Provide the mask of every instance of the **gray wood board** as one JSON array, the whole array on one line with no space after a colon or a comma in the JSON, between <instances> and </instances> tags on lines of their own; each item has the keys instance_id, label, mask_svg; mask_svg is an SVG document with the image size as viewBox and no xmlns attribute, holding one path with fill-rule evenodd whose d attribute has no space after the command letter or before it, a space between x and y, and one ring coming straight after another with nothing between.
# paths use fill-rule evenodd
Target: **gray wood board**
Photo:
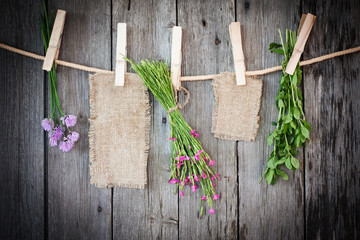
<instances>
[{"instance_id":1,"label":"gray wood board","mask_svg":"<svg viewBox=\"0 0 360 240\"><path fill-rule=\"evenodd\" d=\"M359 239L360 197L359 156L360 107L358 53L304 67L304 95L306 116L313 128L310 134L312 140L299 155L301 166L299 171L289 172L289 181L278 180L275 186L258 183L266 165L266 161L272 149L266 142L267 135L274 130L271 121L276 121L278 113L275 107L275 97L279 84L280 72L261 77L264 82L260 128L255 142L235 142L216 139L211 132L211 120L214 98L211 81L182 83L191 93L190 102L182 112L185 119L194 129L198 129L203 147L216 162L215 168L221 173L222 179L215 188L221 197L214 205L217 214L209 215L207 207L203 219L198 219L200 206L199 195L186 189L184 198L174 194L174 185L168 184L170 157L170 144L166 139L170 133L168 117L162 107L151 95L152 113L150 156L148 162L148 184L145 190L96 188L89 183L88 135L89 99L88 73L58 66L59 92L64 112L79 116L76 128L82 137L70 153L62 153L58 148L49 148L41 124L49 109L48 79L41 69L42 62L0 50L0 131L3 137L0 141L1 164L0 173L0 239L206 239L329 239ZM233 70L232 49L227 25L236 20L241 22L244 51L248 71L279 65L283 56L267 51L269 43L279 41L278 28L284 33L286 28L296 30L302 13L312 12L317 18L302 58L307 59L335 51L357 46L360 42L359 4L356 0L315 2L306 0L291 2L283 0L277 1L163 1L117 0L97 1L68 0L64 1L48 1L50 10L65 9L67 13L59 59L106 69L115 69L116 27L118 22L127 22L128 57L136 61L147 58L171 60L171 28L176 24L183 27L183 59L182 75L211 74ZM0 42L37 53L43 54L43 46L38 23L38 13L42 12L42 1L0 1L0 8L5 14L0 15Z\"/></svg>"},{"instance_id":2,"label":"gray wood board","mask_svg":"<svg viewBox=\"0 0 360 240\"><path fill-rule=\"evenodd\" d=\"M0 239L42 239L44 235L44 134L41 125L41 121L44 117L44 75L41 69L41 62L18 55L4 50L0 50L0 131L1 135L0 146L0 160L1 164L0 171ZM0 42L33 52L42 53L43 51L40 29L38 25L39 18L38 14L43 9L40 1L9 1L0 1L1 15ZM29 11L20 11L27 8Z\"/></svg>"},{"instance_id":3,"label":"gray wood board","mask_svg":"<svg viewBox=\"0 0 360 240\"><path fill-rule=\"evenodd\" d=\"M64 113L78 116L77 126L73 130L80 132L80 139L75 145L74 149L68 153L63 153L57 148L49 148L48 171L48 197L49 239L111 239L111 210L111 189L103 189L90 185L88 132L89 128L89 90L88 77L89 73L59 66L57 71L59 96ZM62 9L67 11L65 24L59 58L73 62L106 69L110 69L111 61L111 38L110 34L111 12L110 1L92 1L69 0L60 2L50 2L49 9Z\"/></svg>"},{"instance_id":4,"label":"gray wood board","mask_svg":"<svg viewBox=\"0 0 360 240\"><path fill-rule=\"evenodd\" d=\"M212 116L212 110L214 102L214 95L211 81L184 82L182 86L190 91L191 97L190 101L182 111L184 118L192 128L198 130L200 140L204 149L212 159L217 160L214 168L220 172L222 180L217 182L215 189L220 196L219 200L214 201L214 208L217 214L209 215L209 206L205 206L204 216L199 220L200 201L201 189L192 194L189 187L184 191L185 197L180 197L179 206L179 239L210 239L237 238L237 223L238 211L236 142L216 139L211 132ZM178 1L178 18L179 26L183 27L182 62L182 75L190 75L213 74L224 71L230 71L234 68L231 59L232 54L229 34L228 25L235 20L234 14L235 10L233 1L203 1L199 2L193 1Z\"/></svg>"},{"instance_id":5,"label":"gray wood board","mask_svg":"<svg viewBox=\"0 0 360 240\"><path fill-rule=\"evenodd\" d=\"M170 172L170 142L166 140L170 133L170 129L167 114L157 100L151 95L152 110L151 137L148 165L148 184L144 190L115 188L113 200L114 210L113 226L114 232L114 239L170 239L177 238L178 234L178 196L174 194L175 187L168 183ZM115 68L116 32L116 27L118 22L127 22L127 56L133 60L138 61L146 58L155 59L170 60L171 56L171 31L176 22L176 10L175 1L160 1L156 0L152 1L125 1L113 0L113 27L112 31L113 37L113 69Z\"/></svg>"},{"instance_id":6,"label":"gray wood board","mask_svg":"<svg viewBox=\"0 0 360 240\"><path fill-rule=\"evenodd\" d=\"M259 184L260 179L266 167L267 160L272 150L267 144L267 137L275 128L270 122L277 121L278 112L275 106L275 97L279 88L280 72L260 76L264 83L260 115L260 128L255 142L238 141L239 173L239 238L244 239L304 239L304 198L303 193L304 189L303 168L301 163L300 170L294 172L285 170L289 175L289 181L278 179L276 185L272 186L267 185L266 180ZM284 37L286 28L296 30L300 21L299 4L295 1L262 1L258 0L245 3L239 1L237 5L237 21L241 21L244 51L247 70L256 70L279 65L284 60L282 55L268 52L268 47L271 42L280 42L278 31L280 28ZM302 163L302 154L300 153L297 159Z\"/></svg>"},{"instance_id":7,"label":"gray wood board","mask_svg":"<svg viewBox=\"0 0 360 240\"><path fill-rule=\"evenodd\" d=\"M306 170L305 175L306 182L305 186L306 192L306 238L311 239L360 239L360 163L359 158L360 150L359 146L360 142L360 100L359 53L351 54L324 62L304 67L305 105L305 112L312 129L310 136L313 142L305 147ZM304 52L304 60L332 52L357 46L360 42L360 20L359 13L360 5L359 1L348 1L323 2L303 1L304 10L311 12L318 16Z\"/></svg>"}]
</instances>

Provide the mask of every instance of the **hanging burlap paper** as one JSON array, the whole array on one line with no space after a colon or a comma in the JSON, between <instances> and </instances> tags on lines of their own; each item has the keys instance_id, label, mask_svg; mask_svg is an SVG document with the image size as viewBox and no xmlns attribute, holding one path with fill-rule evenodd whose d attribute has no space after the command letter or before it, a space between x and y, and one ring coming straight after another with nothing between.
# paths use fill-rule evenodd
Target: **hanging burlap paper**
<instances>
[{"instance_id":1,"label":"hanging burlap paper","mask_svg":"<svg viewBox=\"0 0 360 240\"><path fill-rule=\"evenodd\" d=\"M149 139L150 123L151 119L150 112L149 98L147 89L138 75L128 73L125 77L125 86L114 86L115 74L102 74L90 75L89 79L90 87L90 131L89 135L90 153L90 173L91 177L90 182L96 186L101 187L119 187L143 189L146 185L147 177L146 173L149 145Z\"/></svg>"},{"instance_id":2,"label":"hanging burlap paper","mask_svg":"<svg viewBox=\"0 0 360 240\"><path fill-rule=\"evenodd\" d=\"M212 128L212 133L214 133L215 137L228 140L240 140L251 141L255 140L259 126L259 112L261 104L262 88L262 80L251 77L246 77L246 86L240 86L236 85L236 78L234 73L229 73L221 73L214 79L213 84L215 96L215 102L213 111Z\"/></svg>"}]
</instances>

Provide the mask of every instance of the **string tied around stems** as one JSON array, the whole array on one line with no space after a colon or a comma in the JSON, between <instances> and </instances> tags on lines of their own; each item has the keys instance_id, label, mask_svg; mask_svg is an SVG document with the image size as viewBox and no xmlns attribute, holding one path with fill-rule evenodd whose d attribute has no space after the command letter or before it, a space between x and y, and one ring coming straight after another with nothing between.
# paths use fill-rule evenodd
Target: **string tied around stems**
<instances>
[{"instance_id":1,"label":"string tied around stems","mask_svg":"<svg viewBox=\"0 0 360 240\"><path fill-rule=\"evenodd\" d=\"M169 114L174 111L176 110L180 110L184 108L187 104L189 101L190 97L190 93L186 88L182 87L181 88L180 93L182 89L185 93L186 97L185 102L181 105L180 103L179 105L178 98L178 94L176 94L180 91L175 90L175 98L176 106L175 106L171 108L167 111L167 114Z\"/></svg>"}]
</instances>

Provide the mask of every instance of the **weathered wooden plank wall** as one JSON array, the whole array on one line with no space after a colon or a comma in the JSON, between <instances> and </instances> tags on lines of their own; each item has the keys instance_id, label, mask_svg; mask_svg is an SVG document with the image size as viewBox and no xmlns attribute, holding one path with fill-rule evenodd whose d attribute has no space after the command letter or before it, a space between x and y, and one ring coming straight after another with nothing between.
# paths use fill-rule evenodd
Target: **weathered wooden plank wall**
<instances>
[{"instance_id":1,"label":"weathered wooden plank wall","mask_svg":"<svg viewBox=\"0 0 360 240\"><path fill-rule=\"evenodd\" d=\"M89 184L88 138L89 98L88 73L62 67L58 67L59 89L64 111L79 116L77 128L82 138L71 153L63 154L57 149L48 148L47 139L40 126L41 119L47 115L49 101L47 91L48 79L41 69L41 62L0 50L0 129L2 137L0 141L1 164L0 173L0 239L309 239L355 239L360 237L360 186L359 140L360 124L359 103L360 79L358 63L359 54L349 55L304 68L304 93L306 114L313 128L311 135L313 141L299 154L303 164L298 172L290 174L288 183L281 180L274 186L258 183L270 151L265 139L273 128L271 124L277 117L274 101L280 73L275 73L262 77L264 84L259 134L255 142L235 142L216 139L210 132L212 109L214 99L211 81L182 84L191 92L191 101L182 112L191 126L198 129L203 146L217 162L216 168L222 175L222 181L215 187L222 197L215 204L217 214L198 219L198 196L186 190L183 198L173 194L174 188L168 183L170 147L165 138L170 134L167 114L151 95L152 105L151 146L148 167L148 187L144 190L118 189L99 189ZM247 69L252 70L278 65L282 58L266 50L269 43L278 40L277 30L296 29L302 12L310 12L318 16L304 54L304 59L355 46L360 45L359 2L354 0L317 2L305 0L237 1L233 0L215 1L116 0L96 1L66 0L60 1L47 0L48 9L63 9L68 11L60 54L60 59L107 69L114 69L117 22L128 23L128 56L137 61L145 58L170 59L172 25L183 26L183 75L211 74L223 71L233 71L233 67L228 25L233 21L241 21ZM37 14L43 11L41 1L7 1L0 1L0 42L38 53L43 53Z\"/></svg>"}]
</instances>

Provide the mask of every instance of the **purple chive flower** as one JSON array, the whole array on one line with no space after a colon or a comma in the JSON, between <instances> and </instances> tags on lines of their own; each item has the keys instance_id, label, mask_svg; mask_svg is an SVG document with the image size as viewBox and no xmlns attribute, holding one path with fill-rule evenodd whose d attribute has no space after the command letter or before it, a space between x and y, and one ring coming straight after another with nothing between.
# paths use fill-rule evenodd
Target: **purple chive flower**
<instances>
[{"instance_id":1,"label":"purple chive flower","mask_svg":"<svg viewBox=\"0 0 360 240\"><path fill-rule=\"evenodd\" d=\"M219 199L219 195L215 194L214 196L213 194L213 200L215 200Z\"/></svg>"},{"instance_id":2,"label":"purple chive flower","mask_svg":"<svg viewBox=\"0 0 360 240\"><path fill-rule=\"evenodd\" d=\"M48 118L46 118L42 120L42 124L41 124L43 129L46 131L50 131L52 128L52 120Z\"/></svg>"},{"instance_id":3,"label":"purple chive flower","mask_svg":"<svg viewBox=\"0 0 360 240\"><path fill-rule=\"evenodd\" d=\"M185 196L184 195L183 191L180 191L179 195L181 196Z\"/></svg>"},{"instance_id":4,"label":"purple chive flower","mask_svg":"<svg viewBox=\"0 0 360 240\"><path fill-rule=\"evenodd\" d=\"M77 141L78 141L79 137L79 133L75 132L76 131L71 131L67 137L68 139L74 143Z\"/></svg>"},{"instance_id":5,"label":"purple chive flower","mask_svg":"<svg viewBox=\"0 0 360 240\"><path fill-rule=\"evenodd\" d=\"M172 179L168 181L170 182L168 183L175 184L179 182L179 180L177 179Z\"/></svg>"},{"instance_id":6,"label":"purple chive flower","mask_svg":"<svg viewBox=\"0 0 360 240\"><path fill-rule=\"evenodd\" d=\"M205 196L201 196L201 200L204 201L206 201L207 197Z\"/></svg>"},{"instance_id":7,"label":"purple chive flower","mask_svg":"<svg viewBox=\"0 0 360 240\"><path fill-rule=\"evenodd\" d=\"M56 138L52 137L51 137L49 139L49 145L52 147L57 146L58 139L57 141Z\"/></svg>"},{"instance_id":8,"label":"purple chive flower","mask_svg":"<svg viewBox=\"0 0 360 240\"><path fill-rule=\"evenodd\" d=\"M196 189L199 187L196 185L192 185L191 188L192 192L196 192Z\"/></svg>"},{"instance_id":9,"label":"purple chive flower","mask_svg":"<svg viewBox=\"0 0 360 240\"><path fill-rule=\"evenodd\" d=\"M73 142L65 137L64 137L62 141L60 142L59 146L60 150L64 152L68 152L73 148L74 144Z\"/></svg>"},{"instance_id":10,"label":"purple chive flower","mask_svg":"<svg viewBox=\"0 0 360 240\"><path fill-rule=\"evenodd\" d=\"M198 131L196 130L191 130L190 134L196 138L199 136L196 132Z\"/></svg>"},{"instance_id":11,"label":"purple chive flower","mask_svg":"<svg viewBox=\"0 0 360 240\"><path fill-rule=\"evenodd\" d=\"M210 160L208 165L211 166L215 164L215 161L214 160Z\"/></svg>"},{"instance_id":12,"label":"purple chive flower","mask_svg":"<svg viewBox=\"0 0 360 240\"><path fill-rule=\"evenodd\" d=\"M67 127L72 127L76 125L77 120L76 116L72 115L67 115L65 116L60 118L60 119L64 125L65 123Z\"/></svg>"},{"instance_id":13,"label":"purple chive flower","mask_svg":"<svg viewBox=\"0 0 360 240\"><path fill-rule=\"evenodd\" d=\"M52 133L48 133L50 134L50 138L52 138L57 141L58 141L62 138L63 134L63 131L60 125L58 125L53 129Z\"/></svg>"},{"instance_id":14,"label":"purple chive flower","mask_svg":"<svg viewBox=\"0 0 360 240\"><path fill-rule=\"evenodd\" d=\"M212 208L209 210L209 214L214 214L215 212L216 211Z\"/></svg>"}]
</instances>

